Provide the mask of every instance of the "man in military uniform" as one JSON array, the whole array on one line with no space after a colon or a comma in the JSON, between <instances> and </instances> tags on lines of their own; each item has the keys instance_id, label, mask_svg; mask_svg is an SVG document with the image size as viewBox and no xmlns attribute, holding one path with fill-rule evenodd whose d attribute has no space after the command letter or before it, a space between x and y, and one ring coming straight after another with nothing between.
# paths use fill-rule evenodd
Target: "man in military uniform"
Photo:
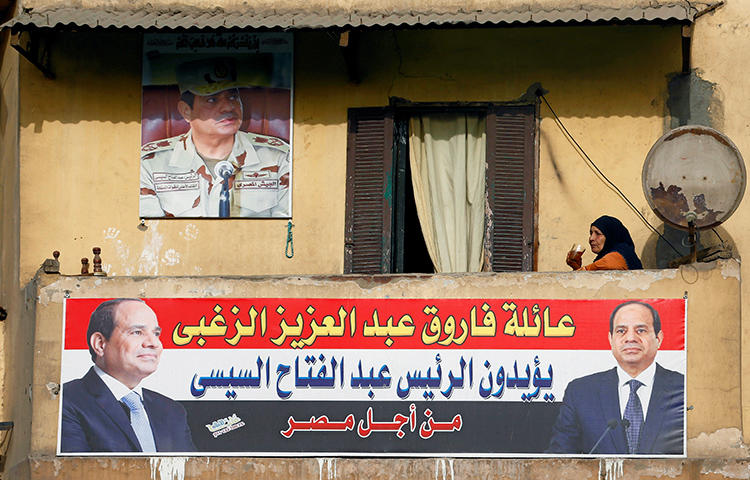
<instances>
[{"instance_id":1,"label":"man in military uniform","mask_svg":"<svg viewBox=\"0 0 750 480\"><path fill-rule=\"evenodd\" d=\"M229 193L229 205L221 210L233 217L286 217L290 216L289 185L290 161L288 144L276 137L238 131L244 115L238 89L236 66L233 58L214 58L192 61L178 65L176 75L181 96L177 109L190 125L190 130L185 134L145 144L141 151L140 217L219 217L222 190ZM218 173L216 167L220 163L226 168L229 161L231 171L226 179Z\"/></svg>"}]
</instances>

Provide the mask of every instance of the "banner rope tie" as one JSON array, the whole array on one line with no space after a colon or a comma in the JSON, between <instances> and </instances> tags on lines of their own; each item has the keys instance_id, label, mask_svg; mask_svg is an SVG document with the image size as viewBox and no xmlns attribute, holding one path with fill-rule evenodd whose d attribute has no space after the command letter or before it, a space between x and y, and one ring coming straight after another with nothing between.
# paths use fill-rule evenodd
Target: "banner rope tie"
<instances>
[{"instance_id":1,"label":"banner rope tie","mask_svg":"<svg viewBox=\"0 0 750 480\"><path fill-rule=\"evenodd\" d=\"M290 219L287 226L287 236L285 252L286 257L290 259L294 256L294 252L293 237L292 230L293 224Z\"/></svg>"}]
</instances>

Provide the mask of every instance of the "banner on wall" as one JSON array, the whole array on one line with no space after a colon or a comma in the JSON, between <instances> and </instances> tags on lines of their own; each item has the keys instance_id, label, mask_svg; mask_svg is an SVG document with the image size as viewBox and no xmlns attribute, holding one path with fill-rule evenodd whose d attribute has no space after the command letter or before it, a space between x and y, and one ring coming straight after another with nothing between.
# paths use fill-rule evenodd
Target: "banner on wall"
<instances>
[{"instance_id":1,"label":"banner on wall","mask_svg":"<svg viewBox=\"0 0 750 480\"><path fill-rule=\"evenodd\" d=\"M121 301L89 298L65 300L61 380L62 384L58 455L169 454L282 456L347 455L433 456L503 456L588 455L683 456L685 452L685 418L684 399L686 299L604 300L491 299L167 298ZM125 398L134 387L144 408ZM107 316L117 320L107 328Z\"/></svg>"},{"instance_id":2,"label":"banner on wall","mask_svg":"<svg viewBox=\"0 0 750 480\"><path fill-rule=\"evenodd\" d=\"M292 77L293 37L291 33L223 33L144 33L142 89L142 121L140 199L140 216L146 218L187 217L248 218L274 217L291 218L292 126Z\"/></svg>"}]
</instances>

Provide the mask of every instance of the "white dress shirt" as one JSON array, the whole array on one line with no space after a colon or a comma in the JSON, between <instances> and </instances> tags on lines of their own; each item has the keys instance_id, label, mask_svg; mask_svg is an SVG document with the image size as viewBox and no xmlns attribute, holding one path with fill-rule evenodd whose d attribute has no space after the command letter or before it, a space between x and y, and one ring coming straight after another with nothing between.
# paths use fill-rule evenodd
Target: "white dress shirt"
<instances>
[{"instance_id":1,"label":"white dress shirt","mask_svg":"<svg viewBox=\"0 0 750 480\"><path fill-rule=\"evenodd\" d=\"M643 420L646 421L647 414L655 376L656 363L652 362L650 366L648 367L635 377L632 377L622 369L619 365L617 366L618 382L618 388L620 411L621 419L624 413L630 394L630 386L629 381L634 379L639 381L642 384L636 392L640 400L643 412Z\"/></svg>"},{"instance_id":2,"label":"white dress shirt","mask_svg":"<svg viewBox=\"0 0 750 480\"><path fill-rule=\"evenodd\" d=\"M108 388L118 402L122 402L122 398L127 395L132 391L138 394L143 403L143 395L142 388L140 384L135 387L132 390L113 377L108 374L96 365L94 365L94 369L104 383ZM144 407L144 414L149 421L150 426L150 420Z\"/></svg>"}]
</instances>

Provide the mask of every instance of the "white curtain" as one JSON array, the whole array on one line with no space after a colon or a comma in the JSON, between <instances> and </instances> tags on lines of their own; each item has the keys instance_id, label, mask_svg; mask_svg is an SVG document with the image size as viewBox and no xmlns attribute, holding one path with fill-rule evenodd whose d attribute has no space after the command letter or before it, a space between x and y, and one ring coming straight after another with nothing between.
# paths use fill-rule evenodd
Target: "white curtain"
<instances>
[{"instance_id":1,"label":"white curtain","mask_svg":"<svg viewBox=\"0 0 750 480\"><path fill-rule=\"evenodd\" d=\"M482 269L485 207L485 119L479 115L455 114L433 114L412 117L410 121L410 160L413 186L417 210L426 244L436 272L478 272Z\"/></svg>"}]
</instances>

